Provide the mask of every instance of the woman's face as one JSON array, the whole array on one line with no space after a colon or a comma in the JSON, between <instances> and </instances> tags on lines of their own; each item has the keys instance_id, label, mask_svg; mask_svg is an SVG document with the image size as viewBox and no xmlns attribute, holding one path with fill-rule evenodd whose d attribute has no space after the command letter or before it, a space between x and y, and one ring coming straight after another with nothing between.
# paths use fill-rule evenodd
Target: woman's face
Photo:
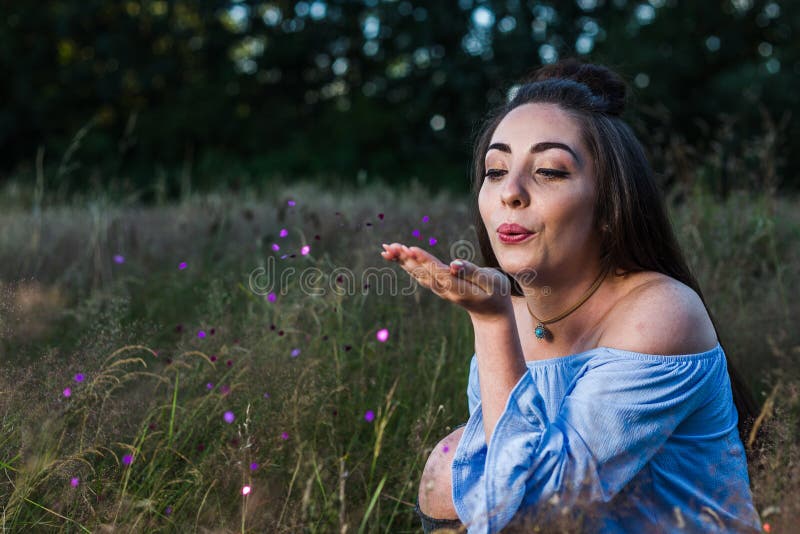
<instances>
[{"instance_id":1,"label":"woman's face","mask_svg":"<svg viewBox=\"0 0 800 534\"><path fill-rule=\"evenodd\" d=\"M486 174L478 196L479 210L495 255L502 269L516 278L522 287L530 286L534 278L536 285L564 282L574 279L587 270L594 272L599 256L600 236L593 226L596 181L589 153L583 142L580 129L576 121L555 104L532 103L518 106L505 116L495 130L485 157ZM534 234L517 243L505 243L497 229L504 223L518 224Z\"/></svg>"}]
</instances>

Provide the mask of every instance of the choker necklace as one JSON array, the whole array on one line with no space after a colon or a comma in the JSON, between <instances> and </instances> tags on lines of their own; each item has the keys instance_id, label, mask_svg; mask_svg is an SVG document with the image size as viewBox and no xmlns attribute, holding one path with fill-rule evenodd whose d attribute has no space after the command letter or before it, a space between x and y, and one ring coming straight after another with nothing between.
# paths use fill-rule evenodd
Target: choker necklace
<instances>
[{"instance_id":1,"label":"choker necklace","mask_svg":"<svg viewBox=\"0 0 800 534\"><path fill-rule=\"evenodd\" d=\"M552 338L552 333L545 325L559 321L574 311L580 306L596 291L608 270L603 270L593 284L580 300L568 310L553 318L548 320L541 320L532 313L526 298L526 306L530 314L538 324L533 331L538 339L544 339L546 336Z\"/></svg>"}]
</instances>

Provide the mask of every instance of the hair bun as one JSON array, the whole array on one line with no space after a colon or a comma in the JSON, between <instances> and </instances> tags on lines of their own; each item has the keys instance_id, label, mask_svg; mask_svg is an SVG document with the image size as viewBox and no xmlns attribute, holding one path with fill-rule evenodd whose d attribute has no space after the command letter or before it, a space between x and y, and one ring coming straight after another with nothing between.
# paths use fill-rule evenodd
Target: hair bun
<instances>
[{"instance_id":1,"label":"hair bun","mask_svg":"<svg viewBox=\"0 0 800 534\"><path fill-rule=\"evenodd\" d=\"M603 98L607 105L606 113L613 115L621 115L625 108L627 93L627 85L619 75L605 66L586 63L570 58L552 64L544 65L535 71L529 81L534 82L554 78L569 79L586 85L594 96Z\"/></svg>"}]
</instances>

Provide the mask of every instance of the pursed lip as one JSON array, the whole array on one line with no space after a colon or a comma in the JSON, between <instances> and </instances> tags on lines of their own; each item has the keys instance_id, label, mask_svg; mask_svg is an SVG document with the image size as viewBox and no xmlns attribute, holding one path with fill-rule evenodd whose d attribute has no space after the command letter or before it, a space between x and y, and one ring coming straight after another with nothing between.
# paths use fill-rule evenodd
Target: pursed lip
<instances>
[{"instance_id":1,"label":"pursed lip","mask_svg":"<svg viewBox=\"0 0 800 534\"><path fill-rule=\"evenodd\" d=\"M497 228L497 232L503 234L511 234L509 235L518 234L530 234L534 232L524 227L514 223L503 223Z\"/></svg>"}]
</instances>

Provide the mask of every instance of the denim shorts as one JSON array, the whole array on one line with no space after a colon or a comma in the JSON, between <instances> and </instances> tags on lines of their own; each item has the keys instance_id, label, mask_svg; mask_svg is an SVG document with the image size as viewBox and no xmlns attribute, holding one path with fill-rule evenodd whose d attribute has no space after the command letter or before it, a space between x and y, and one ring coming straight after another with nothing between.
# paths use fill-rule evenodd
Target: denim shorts
<instances>
[{"instance_id":1,"label":"denim shorts","mask_svg":"<svg viewBox=\"0 0 800 534\"><path fill-rule=\"evenodd\" d=\"M439 519L431 517L423 513L420 508L418 499L417 497L415 510L421 521L424 534L429 534L439 529L448 529L459 530L463 525L459 519ZM454 427L453 431L466 425L466 422Z\"/></svg>"}]
</instances>

